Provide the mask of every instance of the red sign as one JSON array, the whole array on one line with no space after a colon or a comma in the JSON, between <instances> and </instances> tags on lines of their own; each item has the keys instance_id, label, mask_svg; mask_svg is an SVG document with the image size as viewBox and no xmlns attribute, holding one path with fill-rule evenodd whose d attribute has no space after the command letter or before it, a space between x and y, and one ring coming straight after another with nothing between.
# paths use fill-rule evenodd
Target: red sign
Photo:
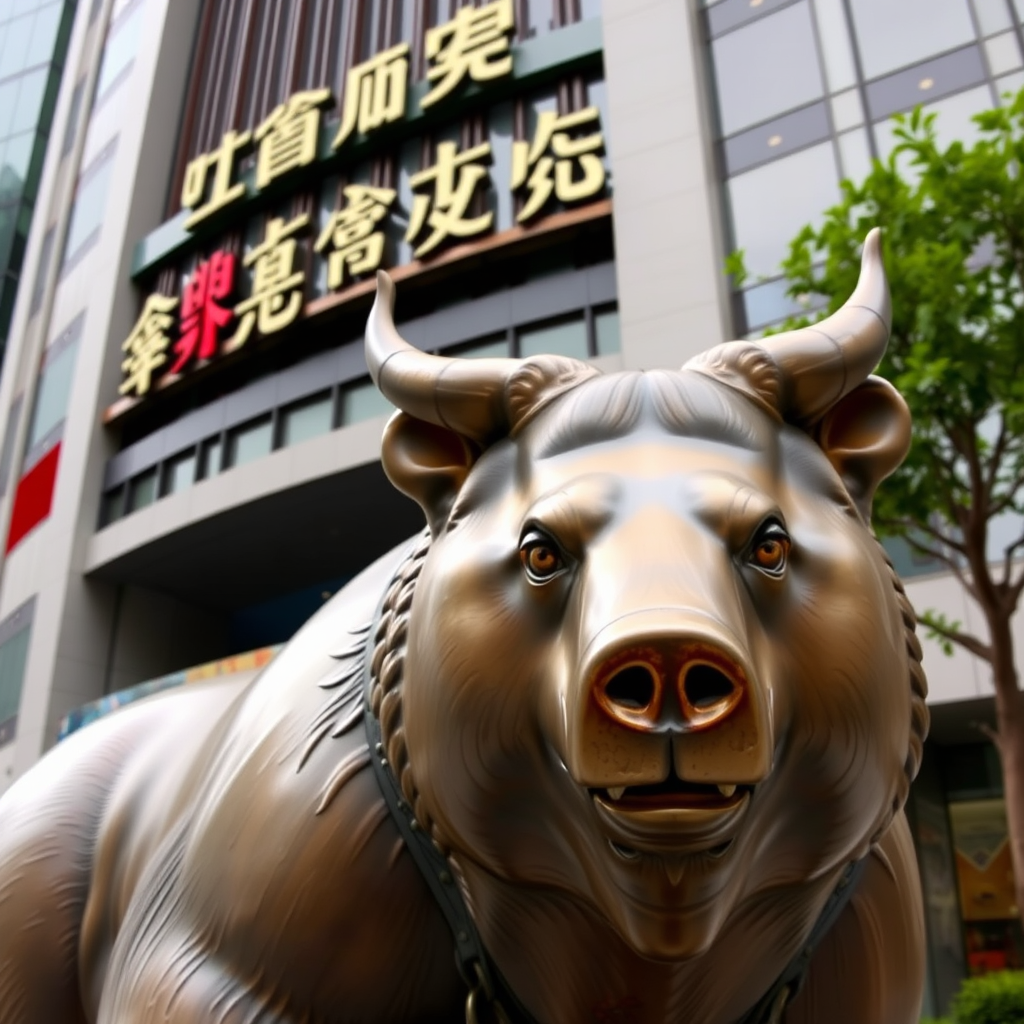
<instances>
[{"instance_id":1,"label":"red sign","mask_svg":"<svg viewBox=\"0 0 1024 1024\"><path fill-rule=\"evenodd\" d=\"M232 306L219 306L218 301L227 299L232 293L235 281L236 259L233 253L217 250L209 259L198 266L182 291L180 318L180 336L174 347L177 358L169 372L173 375L179 373L190 360L204 361L213 357L217 352L218 331L228 325L235 316Z\"/></svg>"}]
</instances>

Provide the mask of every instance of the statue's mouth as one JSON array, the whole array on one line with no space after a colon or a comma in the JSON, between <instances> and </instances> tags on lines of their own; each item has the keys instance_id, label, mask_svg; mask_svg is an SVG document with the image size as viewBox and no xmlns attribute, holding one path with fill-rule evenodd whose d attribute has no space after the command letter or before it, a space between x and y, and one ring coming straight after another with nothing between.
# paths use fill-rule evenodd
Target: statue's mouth
<instances>
[{"instance_id":1,"label":"statue's mouth","mask_svg":"<svg viewBox=\"0 0 1024 1024\"><path fill-rule=\"evenodd\" d=\"M726 852L750 803L753 787L747 785L690 783L671 775L666 780L653 784L591 789L590 793L599 819L617 853L627 857L631 853L679 854L704 853L719 856Z\"/></svg>"}]
</instances>

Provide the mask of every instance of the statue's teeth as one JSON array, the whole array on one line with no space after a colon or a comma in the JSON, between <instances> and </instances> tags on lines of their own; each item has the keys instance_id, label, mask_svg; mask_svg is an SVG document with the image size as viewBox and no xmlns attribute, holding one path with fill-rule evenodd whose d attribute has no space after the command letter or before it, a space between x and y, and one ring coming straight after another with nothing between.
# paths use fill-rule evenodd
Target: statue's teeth
<instances>
[{"instance_id":1,"label":"statue's teeth","mask_svg":"<svg viewBox=\"0 0 1024 1024\"><path fill-rule=\"evenodd\" d=\"M736 784L719 784L717 787L719 791L724 797L728 798L733 796L737 788Z\"/></svg>"},{"instance_id":2,"label":"statue's teeth","mask_svg":"<svg viewBox=\"0 0 1024 1024\"><path fill-rule=\"evenodd\" d=\"M622 796L626 787L615 787L613 788L608 788L608 794L613 801L618 801Z\"/></svg>"}]
</instances>

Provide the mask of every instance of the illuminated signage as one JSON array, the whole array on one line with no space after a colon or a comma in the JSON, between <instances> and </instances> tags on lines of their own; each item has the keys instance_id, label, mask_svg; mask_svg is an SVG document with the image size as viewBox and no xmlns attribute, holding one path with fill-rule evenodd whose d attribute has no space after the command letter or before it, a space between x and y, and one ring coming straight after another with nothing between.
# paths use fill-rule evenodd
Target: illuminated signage
<instances>
[{"instance_id":1,"label":"illuminated signage","mask_svg":"<svg viewBox=\"0 0 1024 1024\"><path fill-rule=\"evenodd\" d=\"M330 213L311 250L325 262L328 292L340 292L381 267L385 259L385 236L390 217L402 226L415 260L431 256L448 241L473 239L493 230L495 213L485 205L490 186L507 188L520 202L516 222L523 226L538 217L553 200L570 205L597 197L605 187L604 141L596 106L561 115L549 110L539 114L532 139L513 141L510 178L502 183L491 181L492 149L488 140L461 148L453 141L437 142L433 163L410 177L411 210L397 210L395 189L352 183L342 189L341 207ZM236 297L236 255L220 250L196 267L178 299L159 294L149 295L136 325L123 344L121 395L136 399L219 355L237 350L255 333L267 337L291 325L303 312L305 274L297 254L297 238L311 229L310 215L304 213L290 220L273 216L265 225L263 237L240 261L252 273L248 296ZM246 200L246 184L237 178L240 161L254 157L256 192L316 162L322 112L334 103L329 89L299 91L277 107L253 130L225 132L216 149L193 158L185 170L181 195L186 230L193 231L208 218ZM429 30L425 36L428 91L418 100L421 111L436 106L465 82L485 84L513 74L513 60L509 40L515 28L512 0L497 0L482 7L462 7L452 21ZM339 126L330 148L341 153L357 136L368 137L384 125L404 119L409 101L409 45L403 43L377 54L348 72Z\"/></svg>"}]
</instances>

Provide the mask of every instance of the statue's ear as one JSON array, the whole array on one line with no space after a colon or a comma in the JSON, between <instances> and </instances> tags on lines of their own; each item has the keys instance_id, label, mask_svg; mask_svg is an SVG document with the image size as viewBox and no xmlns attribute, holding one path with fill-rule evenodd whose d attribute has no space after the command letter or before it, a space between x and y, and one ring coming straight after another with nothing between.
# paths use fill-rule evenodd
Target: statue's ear
<instances>
[{"instance_id":1,"label":"statue's ear","mask_svg":"<svg viewBox=\"0 0 1024 1024\"><path fill-rule=\"evenodd\" d=\"M911 417L905 401L892 385L880 378L872 376L832 406L819 423L815 431L816 440L836 470L865 520L870 519L872 501L877 485L901 464L909 449L911 438Z\"/></svg>"},{"instance_id":2,"label":"statue's ear","mask_svg":"<svg viewBox=\"0 0 1024 1024\"><path fill-rule=\"evenodd\" d=\"M403 412L397 412L388 422L383 436L381 452L385 472L396 488L417 502L425 513L432 535L435 539L447 520L454 502L479 452L458 433L415 418Z\"/></svg>"}]
</instances>

